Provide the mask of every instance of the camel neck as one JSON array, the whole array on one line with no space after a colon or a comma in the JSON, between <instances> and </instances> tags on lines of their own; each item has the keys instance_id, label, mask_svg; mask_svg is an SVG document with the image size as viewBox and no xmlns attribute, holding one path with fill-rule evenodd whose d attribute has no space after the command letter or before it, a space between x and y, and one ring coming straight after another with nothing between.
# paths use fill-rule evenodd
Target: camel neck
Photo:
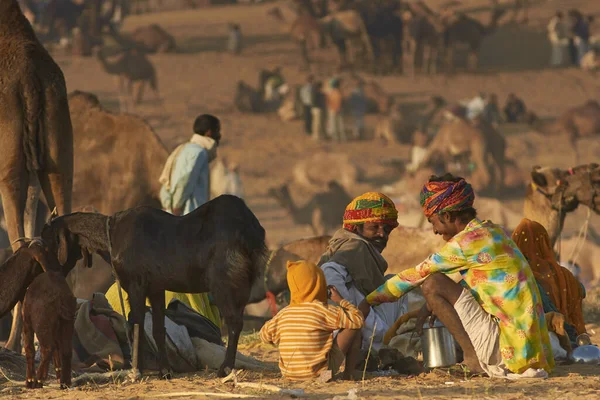
<instances>
[{"instance_id":1,"label":"camel neck","mask_svg":"<svg viewBox=\"0 0 600 400\"><path fill-rule=\"evenodd\" d=\"M0 268L0 282L2 282L2 290L0 290L0 315L3 315L14 307L19 300L23 298L26 290L35 277L43 272L40 266L34 260L30 258L24 266L21 257L27 257L23 254L20 256L18 252L9 258Z\"/></svg>"},{"instance_id":2,"label":"camel neck","mask_svg":"<svg viewBox=\"0 0 600 400\"><path fill-rule=\"evenodd\" d=\"M558 210L553 209L549 200L541 193L534 190L530 187L524 202L524 217L537 222L544 226L548 233L551 245L554 245L562 230L564 223L566 212L559 213Z\"/></svg>"}]
</instances>

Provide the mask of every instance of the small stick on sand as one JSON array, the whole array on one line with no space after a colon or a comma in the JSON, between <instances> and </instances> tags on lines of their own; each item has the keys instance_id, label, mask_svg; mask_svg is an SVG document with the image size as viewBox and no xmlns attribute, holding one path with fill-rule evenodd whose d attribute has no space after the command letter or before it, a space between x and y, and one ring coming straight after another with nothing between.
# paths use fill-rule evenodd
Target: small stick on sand
<instances>
[{"instance_id":1,"label":"small stick on sand","mask_svg":"<svg viewBox=\"0 0 600 400\"><path fill-rule=\"evenodd\" d=\"M362 385L364 386L366 372L368 361L369 360L372 347L374 339L376 328L377 322L375 322L374 325L372 334L370 340L370 345L368 351L367 357L365 361L365 365L363 370L362 381Z\"/></svg>"}]
</instances>

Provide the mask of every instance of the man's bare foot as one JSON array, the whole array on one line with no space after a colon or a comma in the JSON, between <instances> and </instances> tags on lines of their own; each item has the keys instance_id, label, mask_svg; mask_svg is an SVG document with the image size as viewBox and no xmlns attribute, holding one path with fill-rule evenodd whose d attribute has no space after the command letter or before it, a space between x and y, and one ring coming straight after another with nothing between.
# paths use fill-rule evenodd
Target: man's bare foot
<instances>
[{"instance_id":1,"label":"man's bare foot","mask_svg":"<svg viewBox=\"0 0 600 400\"><path fill-rule=\"evenodd\" d=\"M466 357L461 364L461 365L465 366L468 370L469 374L474 375L486 374L484 373L486 372L482 369L478 359L474 358Z\"/></svg>"}]
</instances>

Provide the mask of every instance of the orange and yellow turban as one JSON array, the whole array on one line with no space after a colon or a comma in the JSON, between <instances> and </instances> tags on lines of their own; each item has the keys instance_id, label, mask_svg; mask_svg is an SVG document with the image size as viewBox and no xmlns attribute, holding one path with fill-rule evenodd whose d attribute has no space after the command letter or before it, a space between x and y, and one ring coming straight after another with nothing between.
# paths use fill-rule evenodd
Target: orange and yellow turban
<instances>
[{"instance_id":1,"label":"orange and yellow turban","mask_svg":"<svg viewBox=\"0 0 600 400\"><path fill-rule=\"evenodd\" d=\"M397 219L398 213L392 200L383 194L375 192L368 192L352 200L352 201L346 208L343 219L343 225L345 229L352 230L354 226L368 222L382 222L397 227L398 225Z\"/></svg>"}]
</instances>

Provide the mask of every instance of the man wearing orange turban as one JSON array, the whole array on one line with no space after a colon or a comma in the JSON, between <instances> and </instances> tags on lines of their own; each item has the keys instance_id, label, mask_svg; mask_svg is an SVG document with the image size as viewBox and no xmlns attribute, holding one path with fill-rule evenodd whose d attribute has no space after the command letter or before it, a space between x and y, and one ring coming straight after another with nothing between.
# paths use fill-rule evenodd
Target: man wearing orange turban
<instances>
[{"instance_id":1,"label":"man wearing orange turban","mask_svg":"<svg viewBox=\"0 0 600 400\"><path fill-rule=\"evenodd\" d=\"M385 248L390 234L398 225L397 218L398 214L393 201L382 193L368 192L354 199L346 208L343 219L343 226L333 236L319 263L325 275L328 285L333 285L339 290L341 295L351 303L357 305L373 290L385 282L385 273L388 266L381 253ZM375 336L373 342L373 349L378 350L383 343L383 339L387 330L406 309L404 303L398 304L387 304L377 308L365 322L362 332L363 341L362 346L363 350L368 349L373 331L376 323Z\"/></svg>"}]
</instances>

